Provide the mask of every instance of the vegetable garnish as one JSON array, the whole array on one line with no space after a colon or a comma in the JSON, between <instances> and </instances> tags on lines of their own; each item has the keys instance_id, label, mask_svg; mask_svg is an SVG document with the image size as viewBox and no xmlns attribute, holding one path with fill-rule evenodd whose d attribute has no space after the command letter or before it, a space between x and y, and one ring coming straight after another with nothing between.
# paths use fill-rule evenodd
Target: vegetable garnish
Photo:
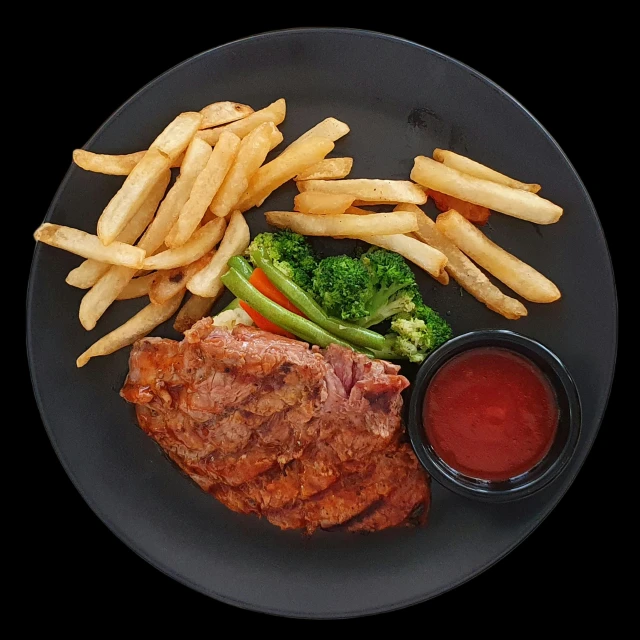
<instances>
[{"instance_id":1,"label":"vegetable garnish","mask_svg":"<svg viewBox=\"0 0 640 640\"><path fill-rule=\"evenodd\" d=\"M249 316L256 326L263 330L279 335L293 339L295 339L294 335L270 321L253 309L244 301L239 301L239 305Z\"/></svg>"},{"instance_id":2,"label":"vegetable garnish","mask_svg":"<svg viewBox=\"0 0 640 640\"><path fill-rule=\"evenodd\" d=\"M269 279L261 268L255 268L249 279L249 281L256 289L275 302L292 312L303 317L307 317L300 310L287 299L287 297L280 292Z\"/></svg>"}]
</instances>

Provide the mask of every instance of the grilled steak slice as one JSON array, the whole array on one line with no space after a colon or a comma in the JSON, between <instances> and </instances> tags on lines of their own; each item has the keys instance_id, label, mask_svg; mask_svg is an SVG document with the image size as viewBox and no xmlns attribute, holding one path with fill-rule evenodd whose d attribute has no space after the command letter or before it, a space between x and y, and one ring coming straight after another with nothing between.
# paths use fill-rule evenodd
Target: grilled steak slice
<instances>
[{"instance_id":1,"label":"grilled steak slice","mask_svg":"<svg viewBox=\"0 0 640 640\"><path fill-rule=\"evenodd\" d=\"M250 327L238 326L232 331L213 327L210 317L195 324L182 342L150 337L137 342L131 352L129 374L120 395L135 404L139 424L200 487L237 512L259 514L283 529L301 528L310 533L319 528L343 527L351 531L373 531L426 518L429 502L428 479L408 445L401 442L401 391L409 385L397 366L333 345L324 350Z\"/></svg>"}]
</instances>

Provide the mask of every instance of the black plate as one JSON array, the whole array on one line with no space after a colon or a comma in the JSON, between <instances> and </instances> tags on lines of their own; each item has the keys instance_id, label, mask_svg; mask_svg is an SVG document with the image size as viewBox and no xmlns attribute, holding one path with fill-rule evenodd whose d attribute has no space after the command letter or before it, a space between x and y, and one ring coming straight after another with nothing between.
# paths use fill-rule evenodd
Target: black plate
<instances>
[{"instance_id":1,"label":"black plate","mask_svg":"<svg viewBox=\"0 0 640 640\"><path fill-rule=\"evenodd\" d=\"M94 360L78 371L74 359L98 337L119 325L143 303L136 301L114 305L91 334L80 329L76 312L83 293L64 285L65 274L80 260L47 246L35 251L28 296L28 347L34 390L47 431L64 468L89 505L116 535L153 565L186 585L226 602L258 610L295 616L340 617L385 611L425 600L468 580L509 552L541 522L569 487L593 443L602 418L613 375L617 330L615 285L604 236L588 194L563 152L535 119L511 97L479 73L432 50L392 37L362 31L315 29L271 33L236 42L205 53L179 65L145 87L107 121L85 147L94 151L121 153L139 150L179 111L197 109L213 101L231 99L260 107L284 95L289 114L282 128L286 142L328 115L348 122L352 133L337 143L334 155L354 156L353 177L408 178L414 155L431 153L435 145L456 150L518 178L543 184L542 194L565 208L561 222L544 228L494 213L486 232L493 239L552 278L564 293L561 301L550 305L528 304L530 315L514 324L489 311L453 284L444 288L419 273L421 289L428 303L447 315L456 334L479 328L509 328L542 341L562 358L575 377L584 408L583 428L576 456L560 478L537 495L517 503L489 505L464 499L434 484L432 510L427 528L390 530L367 536L320 532L309 540L294 532L282 532L264 521L230 512L180 474L135 424L131 408L117 396L127 370L127 351ZM97 217L122 180L70 168L45 219L94 232ZM289 209L295 190L290 184L269 198L262 209ZM254 233L266 228L261 212L247 216ZM168 324L155 334L177 337ZM325 243L326 251L338 250L338 243Z\"/></svg>"}]
</instances>

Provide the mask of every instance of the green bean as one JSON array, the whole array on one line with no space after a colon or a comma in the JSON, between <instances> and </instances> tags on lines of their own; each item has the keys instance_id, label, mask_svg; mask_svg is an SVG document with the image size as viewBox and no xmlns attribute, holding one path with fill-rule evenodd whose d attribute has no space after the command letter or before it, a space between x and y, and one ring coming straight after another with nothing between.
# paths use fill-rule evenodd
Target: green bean
<instances>
[{"instance_id":1,"label":"green bean","mask_svg":"<svg viewBox=\"0 0 640 640\"><path fill-rule=\"evenodd\" d=\"M265 296L245 279L242 274L231 267L228 272L222 278L222 282L231 292L267 319L305 341L323 347L333 343L369 354L369 352L361 348L357 348L345 341L331 334L312 322L282 307Z\"/></svg>"},{"instance_id":2,"label":"green bean","mask_svg":"<svg viewBox=\"0 0 640 640\"><path fill-rule=\"evenodd\" d=\"M240 256L234 256L229 259L228 263L229 268L233 268L241 274L245 279L249 279L253 271L252 265L244 258Z\"/></svg>"},{"instance_id":3,"label":"green bean","mask_svg":"<svg viewBox=\"0 0 640 640\"><path fill-rule=\"evenodd\" d=\"M374 350L383 348L385 344L385 338L381 334L330 317L310 295L285 275L258 251L254 251L250 256L257 266L262 269L271 282L285 297L311 320L331 333L351 343Z\"/></svg>"}]
</instances>

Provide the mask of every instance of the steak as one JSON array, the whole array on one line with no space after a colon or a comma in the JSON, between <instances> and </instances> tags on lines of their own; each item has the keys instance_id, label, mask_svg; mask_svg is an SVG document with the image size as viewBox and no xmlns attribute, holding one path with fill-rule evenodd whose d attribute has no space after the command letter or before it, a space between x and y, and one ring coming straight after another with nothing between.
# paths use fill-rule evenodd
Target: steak
<instances>
[{"instance_id":1,"label":"steak","mask_svg":"<svg viewBox=\"0 0 640 640\"><path fill-rule=\"evenodd\" d=\"M405 439L401 422L402 392L409 384L397 366L332 344L325 350L241 324L231 331L213 326L211 318L204 318L186 332L183 342L150 337L135 342L130 355L130 371L120 395L135 405L139 426L203 489L234 511L262 516L283 529L304 529L308 534L319 528L366 532L403 524L420 524L426 520L430 498L428 478Z\"/></svg>"}]
</instances>

